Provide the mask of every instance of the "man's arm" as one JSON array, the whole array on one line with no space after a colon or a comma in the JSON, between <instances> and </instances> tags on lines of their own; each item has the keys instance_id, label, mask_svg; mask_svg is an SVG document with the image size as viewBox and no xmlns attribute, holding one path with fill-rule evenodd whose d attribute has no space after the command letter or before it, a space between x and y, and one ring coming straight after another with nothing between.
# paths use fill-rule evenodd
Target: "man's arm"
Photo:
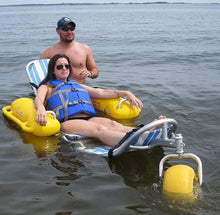
<instances>
[{"instance_id":1,"label":"man's arm","mask_svg":"<svg viewBox=\"0 0 220 215\"><path fill-rule=\"evenodd\" d=\"M93 55L92 51L88 46L88 51L86 65L87 69L90 73L90 76L89 77L93 79L97 78L99 74L99 71L97 66L96 65Z\"/></svg>"}]
</instances>

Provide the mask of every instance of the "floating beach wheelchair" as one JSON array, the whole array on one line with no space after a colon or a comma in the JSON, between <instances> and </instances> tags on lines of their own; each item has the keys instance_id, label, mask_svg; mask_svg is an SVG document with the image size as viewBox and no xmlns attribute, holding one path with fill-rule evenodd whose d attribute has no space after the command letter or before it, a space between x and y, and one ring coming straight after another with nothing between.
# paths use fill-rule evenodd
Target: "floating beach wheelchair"
<instances>
[{"instance_id":1,"label":"floating beach wheelchair","mask_svg":"<svg viewBox=\"0 0 220 215\"><path fill-rule=\"evenodd\" d=\"M158 120L138 128L134 130L127 135L114 147L102 146L95 146L86 143L87 138L83 136L75 134L69 134L60 132L60 124L53 113L49 112L48 115L48 122L46 126L42 127L36 123L36 110L34 106L33 99L27 98L21 98L14 101L11 105L7 106L2 109L4 114L20 126L26 132L39 136L47 136L59 133L62 141L69 143L74 144L76 150L86 153L90 153L102 156L106 158L112 158L131 151L138 150L148 150L159 146L176 148L176 153L167 155L160 161L159 168L159 176L163 184L163 193L168 197L174 198L179 197L180 199L184 198L192 202L196 200L197 196L195 189L196 185L202 185L202 163L198 156L191 153L184 153L184 146L182 134L176 133L177 125L176 120L169 118ZM38 61L34 61L28 64L27 67L28 74L32 84L34 92L36 93L36 88L42 79L45 77L46 73L40 72L38 73L39 68L47 68L48 60L40 60ZM175 165L170 167L165 170L165 164L168 160L173 159L177 160L178 162L189 158L196 162L196 168L193 168L188 165L182 164ZM161 129L151 130L150 129L157 126L161 126ZM36 79L35 83L31 80Z\"/></svg>"}]
</instances>

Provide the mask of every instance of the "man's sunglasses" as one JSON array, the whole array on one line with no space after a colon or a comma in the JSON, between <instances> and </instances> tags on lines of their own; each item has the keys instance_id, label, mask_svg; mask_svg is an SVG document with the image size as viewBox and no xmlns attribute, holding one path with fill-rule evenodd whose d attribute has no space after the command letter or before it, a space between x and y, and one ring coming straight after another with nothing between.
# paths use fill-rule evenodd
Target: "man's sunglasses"
<instances>
[{"instance_id":1,"label":"man's sunglasses","mask_svg":"<svg viewBox=\"0 0 220 215\"><path fill-rule=\"evenodd\" d=\"M57 70L59 70L63 69L64 66L65 66L66 69L70 69L71 68L70 64L65 64L65 65L58 65L56 66Z\"/></svg>"},{"instance_id":2,"label":"man's sunglasses","mask_svg":"<svg viewBox=\"0 0 220 215\"><path fill-rule=\"evenodd\" d=\"M74 31L75 30L75 26L71 26L73 27L61 27L61 30L67 32L65 31L71 30L69 31Z\"/></svg>"}]
</instances>

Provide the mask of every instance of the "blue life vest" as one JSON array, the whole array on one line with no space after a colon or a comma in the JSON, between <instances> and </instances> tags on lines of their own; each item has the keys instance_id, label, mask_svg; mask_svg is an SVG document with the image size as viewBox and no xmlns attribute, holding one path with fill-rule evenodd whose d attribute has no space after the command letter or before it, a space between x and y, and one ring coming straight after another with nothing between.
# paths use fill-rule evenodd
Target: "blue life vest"
<instances>
[{"instance_id":1,"label":"blue life vest","mask_svg":"<svg viewBox=\"0 0 220 215\"><path fill-rule=\"evenodd\" d=\"M92 115L96 115L96 111L93 106L89 95L86 89L84 88L80 85L74 80L70 79L66 82L58 80L53 80L45 84L51 83L55 87L51 97L48 98L47 103L50 109L55 112L55 113L57 117L61 122L66 120L70 117L80 113L84 113Z\"/></svg>"}]
</instances>

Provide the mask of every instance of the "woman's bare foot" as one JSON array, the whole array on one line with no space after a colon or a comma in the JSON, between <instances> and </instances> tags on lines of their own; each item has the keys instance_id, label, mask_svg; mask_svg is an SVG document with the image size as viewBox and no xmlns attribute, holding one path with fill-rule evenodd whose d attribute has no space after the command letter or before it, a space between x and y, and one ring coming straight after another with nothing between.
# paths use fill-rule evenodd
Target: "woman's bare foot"
<instances>
[{"instance_id":1,"label":"woman's bare foot","mask_svg":"<svg viewBox=\"0 0 220 215\"><path fill-rule=\"evenodd\" d=\"M164 119L167 117L165 116L161 115L157 118L159 119L154 119L153 122L159 120ZM162 125L158 125L160 126L156 126L148 130L151 130L149 131L158 129L162 128Z\"/></svg>"}]
</instances>

